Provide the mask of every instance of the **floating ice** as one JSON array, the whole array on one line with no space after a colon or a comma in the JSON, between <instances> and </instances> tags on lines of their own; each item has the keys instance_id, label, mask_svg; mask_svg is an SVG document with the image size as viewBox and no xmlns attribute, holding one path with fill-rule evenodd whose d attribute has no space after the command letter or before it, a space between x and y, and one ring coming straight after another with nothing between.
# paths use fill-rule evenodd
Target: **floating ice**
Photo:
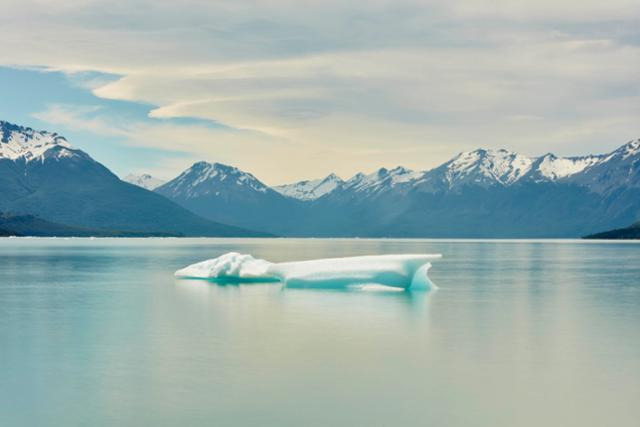
<instances>
[{"instance_id":1,"label":"floating ice","mask_svg":"<svg viewBox=\"0 0 640 427\"><path fill-rule=\"evenodd\" d=\"M230 252L219 257L194 264L177 271L175 276L185 278L212 279L230 281L280 281L289 287L306 287L339 288L376 284L406 289L420 289L427 290L436 288L429 278L427 273L431 266L430 261L442 257L438 254L379 255L323 259L295 262L273 263L244 254Z\"/></svg>"},{"instance_id":2,"label":"floating ice","mask_svg":"<svg viewBox=\"0 0 640 427\"><path fill-rule=\"evenodd\" d=\"M218 257L200 262L186 267L175 272L175 276L179 277L192 278L243 280L267 279L277 280L278 278L271 275L268 271L273 264L265 260L255 258L250 255L233 252L229 252Z\"/></svg>"}]
</instances>

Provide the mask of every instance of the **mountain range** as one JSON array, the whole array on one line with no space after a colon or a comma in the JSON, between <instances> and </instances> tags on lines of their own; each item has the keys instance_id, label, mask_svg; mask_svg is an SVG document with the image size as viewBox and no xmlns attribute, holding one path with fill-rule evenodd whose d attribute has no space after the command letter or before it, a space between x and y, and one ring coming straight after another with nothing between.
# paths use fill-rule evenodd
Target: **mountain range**
<instances>
[{"instance_id":1,"label":"mountain range","mask_svg":"<svg viewBox=\"0 0 640 427\"><path fill-rule=\"evenodd\" d=\"M345 181L333 173L323 178L270 187L248 172L220 163L197 162L175 178L165 183L147 174L126 176L123 181L86 153L73 147L60 135L0 121L0 210L6 218L18 217L30 224L48 224L50 230L69 233L107 235L245 236L256 235L339 237L575 237L627 226L640 219L640 140L634 140L609 153L576 157L559 157L552 154L531 157L508 151L480 149L461 153L442 165L429 170L415 171L400 166L392 169L382 168L370 174L359 173Z\"/></svg>"},{"instance_id":2,"label":"mountain range","mask_svg":"<svg viewBox=\"0 0 640 427\"><path fill-rule=\"evenodd\" d=\"M0 121L0 212L11 213L15 215L31 215L50 223L76 228L98 230L116 235L127 233L155 235L212 236L264 235L237 227L222 224L202 218L160 195L131 184L122 181L108 169L84 152L72 147L64 137L57 134Z\"/></svg>"},{"instance_id":3,"label":"mountain range","mask_svg":"<svg viewBox=\"0 0 640 427\"><path fill-rule=\"evenodd\" d=\"M535 158L504 150L479 149L459 154L447 162L431 170L415 171L400 167L390 169L382 168L370 174L359 173L346 181L333 174L321 179L303 181L271 188L251 174L231 166L215 163L198 162L174 179L154 190L160 194L207 218L243 227L264 230L280 235L298 236L428 237L576 237L607 229L622 227L634 222L640 217L640 140L633 140L609 153L576 157L559 157L551 153Z\"/></svg>"}]
</instances>

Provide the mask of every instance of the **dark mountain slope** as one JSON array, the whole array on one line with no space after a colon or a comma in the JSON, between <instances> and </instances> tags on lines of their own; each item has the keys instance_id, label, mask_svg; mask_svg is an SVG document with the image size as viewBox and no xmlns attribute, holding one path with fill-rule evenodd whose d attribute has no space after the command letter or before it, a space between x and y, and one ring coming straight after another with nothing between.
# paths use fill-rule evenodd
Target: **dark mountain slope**
<instances>
[{"instance_id":1,"label":"dark mountain slope","mask_svg":"<svg viewBox=\"0 0 640 427\"><path fill-rule=\"evenodd\" d=\"M623 240L628 239L640 239L640 222L638 222L628 227L598 233L586 236L585 239L619 239Z\"/></svg>"},{"instance_id":2,"label":"dark mountain slope","mask_svg":"<svg viewBox=\"0 0 640 427\"><path fill-rule=\"evenodd\" d=\"M55 223L41 219L32 215L14 215L6 214L0 214L0 229L3 236L25 236L48 237L161 237L176 236L171 234L159 233L131 232L112 231L84 228L71 226Z\"/></svg>"}]
</instances>

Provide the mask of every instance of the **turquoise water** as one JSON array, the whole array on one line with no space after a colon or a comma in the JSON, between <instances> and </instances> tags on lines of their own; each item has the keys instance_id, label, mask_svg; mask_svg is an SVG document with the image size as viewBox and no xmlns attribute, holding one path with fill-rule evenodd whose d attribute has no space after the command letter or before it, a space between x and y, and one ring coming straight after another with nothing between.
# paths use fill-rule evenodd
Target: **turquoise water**
<instances>
[{"instance_id":1,"label":"turquoise water","mask_svg":"<svg viewBox=\"0 0 640 427\"><path fill-rule=\"evenodd\" d=\"M640 244L568 241L318 240L119 239L0 239L0 425L35 425L330 426L411 425L458 426L638 426L640 408ZM196 280L178 281L171 274L179 267L232 250L249 253L275 262L363 254L438 252L445 256L433 266L430 275L440 290L428 293L282 289L279 284L213 284Z\"/></svg>"}]
</instances>

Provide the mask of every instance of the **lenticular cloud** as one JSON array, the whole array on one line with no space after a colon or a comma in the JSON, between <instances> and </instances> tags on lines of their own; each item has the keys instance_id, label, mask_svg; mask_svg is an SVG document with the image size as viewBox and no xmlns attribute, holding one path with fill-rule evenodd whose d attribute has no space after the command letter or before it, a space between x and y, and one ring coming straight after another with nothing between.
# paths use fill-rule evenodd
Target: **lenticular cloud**
<instances>
[{"instance_id":1,"label":"lenticular cloud","mask_svg":"<svg viewBox=\"0 0 640 427\"><path fill-rule=\"evenodd\" d=\"M441 258L440 254L413 254L364 256L321 259L295 262L273 263L245 254L230 252L216 258L197 263L176 271L175 276L182 278L193 278L223 281L280 281L288 287L305 287L336 288L357 287L372 284L376 284L411 290L428 290L437 288L429 278L427 273L431 265L430 261Z\"/></svg>"}]
</instances>

